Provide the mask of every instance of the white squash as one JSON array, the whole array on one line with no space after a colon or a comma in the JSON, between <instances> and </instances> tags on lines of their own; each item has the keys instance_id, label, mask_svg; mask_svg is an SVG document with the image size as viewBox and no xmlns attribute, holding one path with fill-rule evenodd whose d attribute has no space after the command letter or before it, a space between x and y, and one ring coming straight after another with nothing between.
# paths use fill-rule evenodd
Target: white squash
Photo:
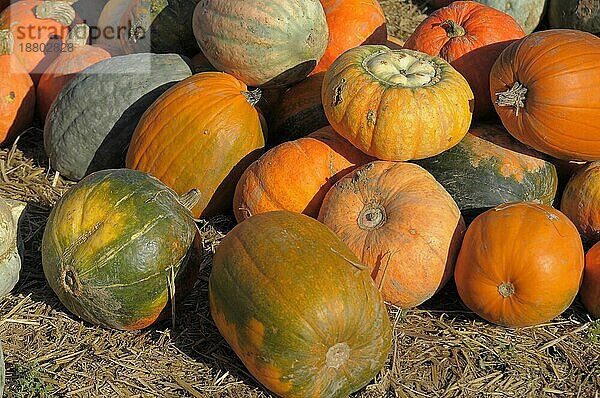
<instances>
[{"instance_id":1,"label":"white squash","mask_svg":"<svg viewBox=\"0 0 600 398\"><path fill-rule=\"evenodd\" d=\"M18 281L21 267L21 258L19 253L20 245L18 237L18 228L19 220L25 208L25 203L7 199L0 198L0 298L12 290Z\"/></svg>"}]
</instances>

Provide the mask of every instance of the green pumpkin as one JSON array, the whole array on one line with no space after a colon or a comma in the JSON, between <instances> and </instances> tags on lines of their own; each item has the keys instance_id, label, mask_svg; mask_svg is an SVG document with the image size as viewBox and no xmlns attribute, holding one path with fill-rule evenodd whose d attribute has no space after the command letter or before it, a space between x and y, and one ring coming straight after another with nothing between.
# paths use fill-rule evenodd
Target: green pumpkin
<instances>
[{"instance_id":1,"label":"green pumpkin","mask_svg":"<svg viewBox=\"0 0 600 398\"><path fill-rule=\"evenodd\" d=\"M563 28L580 30L590 32L596 34L600 34L600 1L596 0L549 0L548 9L548 17L550 28Z\"/></svg>"},{"instance_id":2,"label":"green pumpkin","mask_svg":"<svg viewBox=\"0 0 600 398\"><path fill-rule=\"evenodd\" d=\"M344 243L324 225L305 215L284 211L274 211L253 216L239 224L223 239L215 254L209 282L209 301L212 316L220 332L253 376L270 390L283 397L345 397L367 384L383 366L391 345L391 330L389 318L381 297L367 270Z\"/></svg>"},{"instance_id":3,"label":"green pumpkin","mask_svg":"<svg viewBox=\"0 0 600 398\"><path fill-rule=\"evenodd\" d=\"M523 145L510 136L504 128L497 126L481 125L471 129L462 141L454 147L434 157L414 162L427 170L442 184L455 200L467 220L487 209L503 203L518 201L529 201L552 205L557 189L558 179L555 166L541 154Z\"/></svg>"},{"instance_id":4,"label":"green pumpkin","mask_svg":"<svg viewBox=\"0 0 600 398\"><path fill-rule=\"evenodd\" d=\"M52 210L45 229L42 242L42 265L48 282L66 308L78 316L94 324L117 329L140 329L148 326L164 315L172 293L171 284L175 284L174 292L185 296L181 283L195 280L196 269L194 262L188 262L188 255L196 233L195 223L186 205L194 205L179 199L175 193L155 178L145 173L127 169L98 171L80 181L61 198Z\"/></svg>"}]
</instances>

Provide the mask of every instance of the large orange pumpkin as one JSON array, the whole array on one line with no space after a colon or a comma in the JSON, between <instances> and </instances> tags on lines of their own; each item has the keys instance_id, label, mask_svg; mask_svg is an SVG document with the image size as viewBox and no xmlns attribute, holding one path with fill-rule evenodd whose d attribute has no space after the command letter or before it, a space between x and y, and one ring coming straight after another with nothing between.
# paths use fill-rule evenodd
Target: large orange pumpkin
<instances>
[{"instance_id":1,"label":"large orange pumpkin","mask_svg":"<svg viewBox=\"0 0 600 398\"><path fill-rule=\"evenodd\" d=\"M329 41L325 53L315 68L312 74L326 71L336 58L349 49L366 44L386 44L387 32L384 12L377 0L320 0L325 13L329 30Z\"/></svg>"},{"instance_id":2,"label":"large orange pumpkin","mask_svg":"<svg viewBox=\"0 0 600 398\"><path fill-rule=\"evenodd\" d=\"M421 23L407 40L404 47L441 57L447 61L459 72L465 77L474 93L475 101L474 117L480 119L486 119L495 114L490 95L489 84L489 76L491 68L500 54L512 41L522 38L526 34L515 20L508 15L491 7L471 1L457 1L448 6L436 11Z\"/></svg>"},{"instance_id":3,"label":"large orange pumpkin","mask_svg":"<svg viewBox=\"0 0 600 398\"><path fill-rule=\"evenodd\" d=\"M319 220L336 232L364 264L370 267L371 275L386 301L403 308L414 307L426 301L450 279L465 229L465 225L457 205L445 189L424 169L414 164L399 162L376 161L361 167L344 177L333 186L324 199L319 215Z\"/></svg>"},{"instance_id":4,"label":"large orange pumpkin","mask_svg":"<svg viewBox=\"0 0 600 398\"><path fill-rule=\"evenodd\" d=\"M0 144L13 139L29 125L33 118L35 103L35 92L32 80L27 70L23 67L18 59L13 53L14 42L12 33L7 30L0 30Z\"/></svg>"},{"instance_id":5,"label":"large orange pumpkin","mask_svg":"<svg viewBox=\"0 0 600 398\"><path fill-rule=\"evenodd\" d=\"M578 231L570 220L559 211L549 206L527 202L519 202L501 205L478 216L468 228L455 266L455 281L461 299L471 310L486 320L503 326L520 327L538 324L548 321L562 313L573 301L580 287L584 264L584 251Z\"/></svg>"},{"instance_id":6,"label":"large orange pumpkin","mask_svg":"<svg viewBox=\"0 0 600 398\"><path fill-rule=\"evenodd\" d=\"M325 195L334 183L357 166L373 160L365 155L336 133L332 128L328 126L306 137L283 143L271 149L255 162L244 172L237 185L234 200L234 213L237 220L241 221L255 214L277 210L286 210L305 214L316 218Z\"/></svg>"},{"instance_id":7,"label":"large orange pumpkin","mask_svg":"<svg viewBox=\"0 0 600 398\"><path fill-rule=\"evenodd\" d=\"M41 77L37 87L38 109L43 120L46 116L52 104L64 86L69 82L80 72L86 68L111 56L109 52L101 48L92 46L87 44L89 37L89 27L84 24L77 24L67 37L66 44L67 49L59 55L45 71Z\"/></svg>"},{"instance_id":8,"label":"large orange pumpkin","mask_svg":"<svg viewBox=\"0 0 600 398\"><path fill-rule=\"evenodd\" d=\"M384 46L368 45L348 50L335 61L325 75L322 90L322 101L326 115L332 127L341 135L362 151L379 159L399 161L426 158L439 154L458 143L466 134L471 123L473 94L466 80L443 59L408 49L392 50Z\"/></svg>"},{"instance_id":9,"label":"large orange pumpkin","mask_svg":"<svg viewBox=\"0 0 600 398\"><path fill-rule=\"evenodd\" d=\"M68 35L68 28L75 18L75 11L71 5L64 1L21 0L13 3L0 14L0 29L10 29L15 38L15 54L31 75L33 80L36 84L44 71L65 48L63 40Z\"/></svg>"},{"instance_id":10,"label":"large orange pumpkin","mask_svg":"<svg viewBox=\"0 0 600 398\"><path fill-rule=\"evenodd\" d=\"M490 87L492 96L496 98L495 107L506 129L516 138L527 145L558 158L570 160L600 160L600 124L596 122L600 117L600 96L597 89L600 84L600 38L585 32L570 30L548 30L533 33L506 48L493 66L490 77Z\"/></svg>"},{"instance_id":11,"label":"large orange pumpkin","mask_svg":"<svg viewBox=\"0 0 600 398\"><path fill-rule=\"evenodd\" d=\"M217 72L204 72L189 77L166 91L144 114L136 128L126 158L126 167L147 172L161 180L180 195L195 188L201 192L200 202L191 210L195 217L208 217L230 211L235 186L241 174L248 165L259 157L265 144L265 138L259 113L254 106L260 98L259 91L249 92L246 85L228 74Z\"/></svg>"},{"instance_id":12,"label":"large orange pumpkin","mask_svg":"<svg viewBox=\"0 0 600 398\"><path fill-rule=\"evenodd\" d=\"M585 265L583 281L580 291L581 300L588 311L595 318L600 318L600 243L596 243L587 253L585 259Z\"/></svg>"}]
</instances>

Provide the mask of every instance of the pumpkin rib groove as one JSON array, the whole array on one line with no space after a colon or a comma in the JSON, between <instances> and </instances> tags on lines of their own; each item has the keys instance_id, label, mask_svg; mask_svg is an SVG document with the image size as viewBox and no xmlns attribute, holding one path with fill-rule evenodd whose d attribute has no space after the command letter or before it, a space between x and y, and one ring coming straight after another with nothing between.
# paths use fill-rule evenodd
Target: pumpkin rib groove
<instances>
[{"instance_id":1,"label":"pumpkin rib groove","mask_svg":"<svg viewBox=\"0 0 600 398\"><path fill-rule=\"evenodd\" d=\"M375 135L379 130L378 127L380 125L382 117L377 117L374 124L369 142L369 151L373 151L373 146L377 141L373 139ZM379 100L377 104L377 109L375 114L378 115L385 97L389 87L384 87L382 91L374 91L371 98L375 97L379 92Z\"/></svg>"},{"instance_id":2,"label":"pumpkin rib groove","mask_svg":"<svg viewBox=\"0 0 600 398\"><path fill-rule=\"evenodd\" d=\"M342 120L346 120L346 118L349 112L354 111L355 105L357 102L364 103L360 97L355 95L350 99L348 106L344 109L344 113L342 115L340 119ZM360 87L355 89L354 92L361 92L363 88L371 83L369 80L365 79L360 86ZM371 131L370 135L370 139L368 141L370 146L372 141L373 131Z\"/></svg>"},{"instance_id":3,"label":"pumpkin rib groove","mask_svg":"<svg viewBox=\"0 0 600 398\"><path fill-rule=\"evenodd\" d=\"M134 282L122 284L100 285L89 286L95 289L104 289L122 287L126 287L133 286L140 283L147 281L155 277L159 276L163 273L169 272L177 266L181 266L181 263L177 263L161 271L159 271L153 274ZM183 263L183 258L182 261Z\"/></svg>"}]
</instances>

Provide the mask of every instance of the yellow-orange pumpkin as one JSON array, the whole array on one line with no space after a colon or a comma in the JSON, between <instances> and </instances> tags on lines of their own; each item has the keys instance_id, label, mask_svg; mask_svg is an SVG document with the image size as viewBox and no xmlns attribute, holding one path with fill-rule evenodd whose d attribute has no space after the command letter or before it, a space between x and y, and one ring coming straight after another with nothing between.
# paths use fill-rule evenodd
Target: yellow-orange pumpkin
<instances>
[{"instance_id":1,"label":"yellow-orange pumpkin","mask_svg":"<svg viewBox=\"0 0 600 398\"><path fill-rule=\"evenodd\" d=\"M595 318L600 318L600 243L596 243L587 253L585 259L585 265L583 281L580 291L581 299L588 312Z\"/></svg>"}]
</instances>

